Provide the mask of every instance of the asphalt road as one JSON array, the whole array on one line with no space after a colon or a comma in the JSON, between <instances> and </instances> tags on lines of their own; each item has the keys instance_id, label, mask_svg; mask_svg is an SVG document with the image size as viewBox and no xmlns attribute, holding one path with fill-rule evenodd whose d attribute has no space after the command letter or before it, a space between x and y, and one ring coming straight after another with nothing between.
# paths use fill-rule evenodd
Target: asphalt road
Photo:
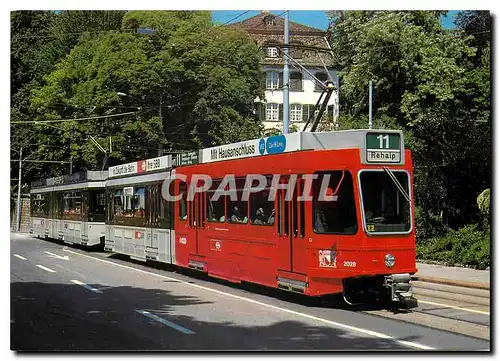
<instances>
[{"instance_id":1,"label":"asphalt road","mask_svg":"<svg viewBox=\"0 0 500 361\"><path fill-rule=\"evenodd\" d=\"M107 253L89 252L19 234L11 234L11 350L251 350L489 350L491 344L487 340L433 327L412 323L404 318L410 314L398 314L396 318L368 312L354 311L334 302L322 304L283 292L254 287L237 286L172 271L166 267L153 267L135 263Z\"/></svg>"}]
</instances>

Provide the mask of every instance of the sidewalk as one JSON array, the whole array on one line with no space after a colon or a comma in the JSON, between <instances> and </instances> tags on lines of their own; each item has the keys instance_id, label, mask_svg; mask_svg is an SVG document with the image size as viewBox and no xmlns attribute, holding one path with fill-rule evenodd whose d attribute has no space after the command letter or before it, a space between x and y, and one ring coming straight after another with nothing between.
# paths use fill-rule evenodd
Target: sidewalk
<instances>
[{"instance_id":1,"label":"sidewalk","mask_svg":"<svg viewBox=\"0 0 500 361\"><path fill-rule=\"evenodd\" d=\"M445 266L419 263L417 263L418 272L416 274L420 281L426 281L461 286L468 287L489 288L490 284L490 270L479 270L457 267L449 267Z\"/></svg>"}]
</instances>

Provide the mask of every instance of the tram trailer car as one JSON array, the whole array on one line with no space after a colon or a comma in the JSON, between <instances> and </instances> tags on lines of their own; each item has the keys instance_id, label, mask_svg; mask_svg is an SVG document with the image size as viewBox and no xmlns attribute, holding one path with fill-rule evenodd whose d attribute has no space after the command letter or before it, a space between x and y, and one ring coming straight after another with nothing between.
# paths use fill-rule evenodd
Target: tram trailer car
<instances>
[{"instance_id":1,"label":"tram trailer car","mask_svg":"<svg viewBox=\"0 0 500 361\"><path fill-rule=\"evenodd\" d=\"M31 183L30 198L30 233L34 234L35 237L40 238L45 238L49 237L51 228L52 228L49 222L52 218L51 206L52 186L47 186L47 178L42 180L35 181Z\"/></svg>"},{"instance_id":2,"label":"tram trailer car","mask_svg":"<svg viewBox=\"0 0 500 361\"><path fill-rule=\"evenodd\" d=\"M122 202L122 206L132 207L132 216L150 213L140 226L118 227L108 212L106 249L144 260L148 258L204 272L211 276L238 283L244 281L313 296L342 294L348 304L368 303L377 300L388 300L409 308L418 305L411 292L410 279L416 270L412 163L410 151L404 149L403 133L399 131L354 130L322 133L294 133L205 149L174 159L171 169L163 162L164 174L155 178L135 178L124 184L107 182L107 188L124 185L120 198L127 192L137 199L128 204ZM174 202L152 196L140 200L142 191L137 192L137 186L176 175L186 175L186 181L175 179L173 193L181 198ZM153 208L170 210L169 226L155 226L170 231L168 237L158 243L157 250L162 243L166 253L158 252L155 257L154 242L154 227L148 227L159 214ZM245 178L249 174L265 174L267 183L264 190L251 194L249 201L241 201ZM280 183L287 183L293 175L298 175L292 199L285 199L286 189L278 190L274 201L268 200L273 174L281 174ZM226 194L215 201L211 197L227 174L234 174L238 200L233 200ZM199 185L190 182L196 174L206 174L213 179L212 188L197 193L191 201L186 197L190 187ZM324 174L331 176L326 192L337 199L331 202L320 202L321 178ZM132 163L126 167L133 174L147 171L147 164L153 160ZM306 177L311 174L320 176L308 190ZM108 206L115 201L113 191L108 191ZM143 202L147 212L132 206ZM307 195L312 196L312 200L300 198Z\"/></svg>"},{"instance_id":3,"label":"tram trailer car","mask_svg":"<svg viewBox=\"0 0 500 361\"><path fill-rule=\"evenodd\" d=\"M374 299L387 299L415 308L416 302L411 293L410 278L416 272L412 180L412 163L410 151L404 149L403 133L399 131L383 131L358 130L326 133L295 133L201 150L201 164L176 168L176 172L187 175L187 183L176 181L176 189L179 195L191 186L190 180L194 174L208 174L213 180L212 189L197 194L192 202L184 198L175 205L175 248L177 265L202 270L212 276L235 282L247 281L313 296L341 293L349 304L370 302ZM235 174L239 200L243 191L245 177L249 174L267 175L266 189L253 195L249 201L233 201L227 195L214 202L209 199L226 174ZM286 190L279 190L273 203L266 200L271 186L272 174L281 174L280 182L288 183L292 175L299 175L291 201L285 199ZM307 195L305 175L331 175L327 193L337 197L337 201L325 202L318 200L322 180L313 181L309 194L314 200L301 200L300 195Z\"/></svg>"},{"instance_id":4,"label":"tram trailer car","mask_svg":"<svg viewBox=\"0 0 500 361\"><path fill-rule=\"evenodd\" d=\"M31 192L31 226L32 232L36 237L56 239L68 244L77 244L89 247L103 245L105 234L105 180L108 172L94 171L83 172L33 182Z\"/></svg>"},{"instance_id":5,"label":"tram trailer car","mask_svg":"<svg viewBox=\"0 0 500 361\"><path fill-rule=\"evenodd\" d=\"M164 181L171 176L172 168L172 156L163 156L157 158L139 161L121 165L110 167L108 178L106 182L107 204L105 250L130 256L133 259L144 261L149 260L158 261L175 265L173 218L173 203L168 203L162 199L161 188Z\"/></svg>"}]
</instances>

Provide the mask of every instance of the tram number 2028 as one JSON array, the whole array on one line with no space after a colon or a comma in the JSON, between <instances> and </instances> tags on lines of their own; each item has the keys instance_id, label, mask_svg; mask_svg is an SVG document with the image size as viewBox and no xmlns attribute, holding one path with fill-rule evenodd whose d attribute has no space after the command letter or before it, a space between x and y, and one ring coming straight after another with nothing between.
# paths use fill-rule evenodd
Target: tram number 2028
<instances>
[{"instance_id":1,"label":"tram number 2028","mask_svg":"<svg viewBox=\"0 0 500 361\"><path fill-rule=\"evenodd\" d=\"M344 267L356 267L356 262L354 261L344 261L343 264Z\"/></svg>"}]
</instances>

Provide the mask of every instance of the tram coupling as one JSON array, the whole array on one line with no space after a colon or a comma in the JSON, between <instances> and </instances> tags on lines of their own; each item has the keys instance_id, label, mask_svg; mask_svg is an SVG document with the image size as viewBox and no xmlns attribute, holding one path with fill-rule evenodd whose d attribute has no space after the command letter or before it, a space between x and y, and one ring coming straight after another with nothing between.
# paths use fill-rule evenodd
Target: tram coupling
<instances>
[{"instance_id":1,"label":"tram coupling","mask_svg":"<svg viewBox=\"0 0 500 361\"><path fill-rule=\"evenodd\" d=\"M384 277L384 287L388 288L390 292L391 301L393 302L402 308L408 309L417 307L418 305L416 298L413 297L410 281L411 277L409 273L405 273L403 274L392 274Z\"/></svg>"}]
</instances>

